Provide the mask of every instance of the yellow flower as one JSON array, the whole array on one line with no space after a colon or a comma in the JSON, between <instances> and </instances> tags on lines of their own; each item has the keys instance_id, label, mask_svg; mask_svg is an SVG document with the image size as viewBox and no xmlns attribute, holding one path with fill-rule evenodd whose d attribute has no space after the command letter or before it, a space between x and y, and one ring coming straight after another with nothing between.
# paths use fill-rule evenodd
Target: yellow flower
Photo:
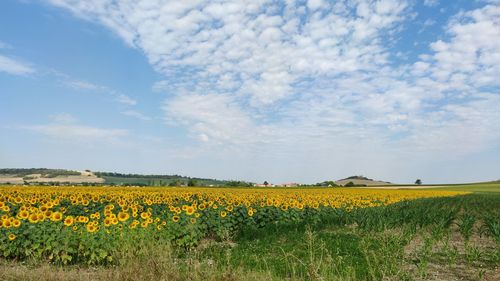
<instances>
[{"instance_id":1,"label":"yellow flower","mask_svg":"<svg viewBox=\"0 0 500 281\"><path fill-rule=\"evenodd\" d=\"M122 222L123 222L129 219L130 216L129 215L127 212L120 212L118 215L118 220Z\"/></svg>"},{"instance_id":2,"label":"yellow flower","mask_svg":"<svg viewBox=\"0 0 500 281\"><path fill-rule=\"evenodd\" d=\"M108 217L107 216L104 220L104 225L105 227L109 227L112 223L112 219L111 219Z\"/></svg>"},{"instance_id":3,"label":"yellow flower","mask_svg":"<svg viewBox=\"0 0 500 281\"><path fill-rule=\"evenodd\" d=\"M29 212L25 210L21 210L23 211L20 211L18 215L19 217L19 218L23 219L23 220L28 218L29 216Z\"/></svg>"},{"instance_id":4,"label":"yellow flower","mask_svg":"<svg viewBox=\"0 0 500 281\"><path fill-rule=\"evenodd\" d=\"M195 212L195 208L192 206L187 206L185 210L187 215L191 215Z\"/></svg>"},{"instance_id":5,"label":"yellow flower","mask_svg":"<svg viewBox=\"0 0 500 281\"><path fill-rule=\"evenodd\" d=\"M225 218L227 216L227 212L225 211L221 211L220 213L220 217Z\"/></svg>"},{"instance_id":6,"label":"yellow flower","mask_svg":"<svg viewBox=\"0 0 500 281\"><path fill-rule=\"evenodd\" d=\"M8 237L9 240L12 241L16 239L16 235L14 234L9 234Z\"/></svg>"},{"instance_id":7,"label":"yellow flower","mask_svg":"<svg viewBox=\"0 0 500 281\"><path fill-rule=\"evenodd\" d=\"M28 219L30 223L37 223L38 221L38 215L34 213L30 214L32 215L29 215Z\"/></svg>"},{"instance_id":8,"label":"yellow flower","mask_svg":"<svg viewBox=\"0 0 500 281\"><path fill-rule=\"evenodd\" d=\"M93 224L95 223L90 222L92 223L88 223L86 227L86 228L89 233L93 233L97 231L98 228Z\"/></svg>"},{"instance_id":9,"label":"yellow flower","mask_svg":"<svg viewBox=\"0 0 500 281\"><path fill-rule=\"evenodd\" d=\"M10 220L4 219L3 222L3 227L6 228L10 228L12 224Z\"/></svg>"},{"instance_id":10,"label":"yellow flower","mask_svg":"<svg viewBox=\"0 0 500 281\"><path fill-rule=\"evenodd\" d=\"M64 225L69 227L70 226L73 224L74 220L73 216L67 216L64 220Z\"/></svg>"},{"instance_id":11,"label":"yellow flower","mask_svg":"<svg viewBox=\"0 0 500 281\"><path fill-rule=\"evenodd\" d=\"M50 217L52 221L56 222L61 220L62 218L63 217L61 212L56 212L52 213L51 217Z\"/></svg>"},{"instance_id":12,"label":"yellow flower","mask_svg":"<svg viewBox=\"0 0 500 281\"><path fill-rule=\"evenodd\" d=\"M175 215L175 216L172 217L172 221L176 223L180 220L180 217Z\"/></svg>"}]
</instances>

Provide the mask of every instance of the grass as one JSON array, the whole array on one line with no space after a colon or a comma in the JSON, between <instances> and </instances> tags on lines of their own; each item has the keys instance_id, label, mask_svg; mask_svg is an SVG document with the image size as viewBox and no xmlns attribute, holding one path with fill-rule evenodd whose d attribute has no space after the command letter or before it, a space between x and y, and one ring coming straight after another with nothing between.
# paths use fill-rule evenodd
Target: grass
<instances>
[{"instance_id":1,"label":"grass","mask_svg":"<svg viewBox=\"0 0 500 281\"><path fill-rule=\"evenodd\" d=\"M482 183L476 184L458 185L454 185L444 186L437 188L433 189L440 190L461 191L465 191L479 193L500 193L500 182L496 182L494 183Z\"/></svg>"},{"instance_id":2,"label":"grass","mask_svg":"<svg viewBox=\"0 0 500 281\"><path fill-rule=\"evenodd\" d=\"M496 190L500 189L500 183L450 187L476 193L454 197L421 199L380 207L354 210L350 212L340 210L334 214L325 215L315 222L281 224L277 222L264 228L247 227L226 240L205 239L197 247L190 249L176 248L162 241L145 240L126 243L118 251L116 265L104 267L64 266L51 265L40 261L21 262L0 260L0 280L7 280L429 280L500 280L500 194Z\"/></svg>"}]
</instances>

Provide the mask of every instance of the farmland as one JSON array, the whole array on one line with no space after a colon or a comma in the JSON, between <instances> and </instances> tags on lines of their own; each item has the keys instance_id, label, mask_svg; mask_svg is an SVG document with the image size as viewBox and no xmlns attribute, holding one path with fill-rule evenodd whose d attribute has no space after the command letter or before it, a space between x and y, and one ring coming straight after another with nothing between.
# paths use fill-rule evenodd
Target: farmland
<instances>
[{"instance_id":1,"label":"farmland","mask_svg":"<svg viewBox=\"0 0 500 281\"><path fill-rule=\"evenodd\" d=\"M68 187L0 187L0 213L2 221L0 230L1 280L39 279L41 275L49 279L100 280L306 280L379 280L383 279L406 280L494 280L499 276L500 208L500 183L420 190L398 190L327 188L294 189L178 188Z\"/></svg>"}]
</instances>

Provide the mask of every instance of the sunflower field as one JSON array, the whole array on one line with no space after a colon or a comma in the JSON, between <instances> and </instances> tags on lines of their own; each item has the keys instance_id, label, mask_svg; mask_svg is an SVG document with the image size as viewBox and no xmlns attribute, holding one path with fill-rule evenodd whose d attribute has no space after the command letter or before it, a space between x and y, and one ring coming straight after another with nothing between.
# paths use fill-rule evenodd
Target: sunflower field
<instances>
[{"instance_id":1,"label":"sunflower field","mask_svg":"<svg viewBox=\"0 0 500 281\"><path fill-rule=\"evenodd\" d=\"M243 226L251 225L261 227L271 224L302 221L306 222L320 220L320 214L332 212L349 212L353 209L387 205L406 200L421 198L451 196L462 194L466 192L422 190L380 190L336 188L277 189L205 188L176 188L82 187L0 186L0 256L9 259L22 260L30 258L45 259L57 263L66 264L70 263L103 264L113 263L113 252L125 240L139 241L143 239L164 239L179 247L194 247L205 237L223 238L228 237L241 230Z\"/></svg>"}]
</instances>

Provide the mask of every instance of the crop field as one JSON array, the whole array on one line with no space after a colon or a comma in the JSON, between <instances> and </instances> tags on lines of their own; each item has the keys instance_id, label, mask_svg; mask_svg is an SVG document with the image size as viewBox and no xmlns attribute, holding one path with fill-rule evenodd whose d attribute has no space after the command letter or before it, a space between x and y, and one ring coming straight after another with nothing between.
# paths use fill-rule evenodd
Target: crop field
<instances>
[{"instance_id":1,"label":"crop field","mask_svg":"<svg viewBox=\"0 0 500 281\"><path fill-rule=\"evenodd\" d=\"M332 188L278 189L216 188L182 188L82 187L0 186L0 280L101 280L500 280L500 192L476 193L474 188L397 190ZM478 189L498 190L500 183Z\"/></svg>"}]
</instances>

